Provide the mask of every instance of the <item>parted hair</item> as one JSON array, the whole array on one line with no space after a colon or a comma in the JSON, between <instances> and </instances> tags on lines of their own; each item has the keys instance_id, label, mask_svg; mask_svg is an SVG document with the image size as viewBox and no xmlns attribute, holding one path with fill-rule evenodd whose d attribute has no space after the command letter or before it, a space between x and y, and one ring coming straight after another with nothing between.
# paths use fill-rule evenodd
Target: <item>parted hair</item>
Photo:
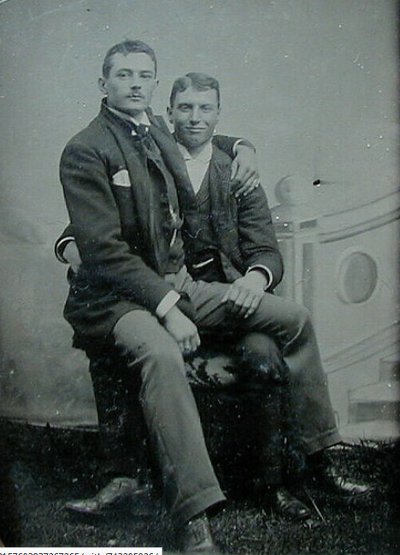
<instances>
[{"instance_id":1,"label":"parted hair","mask_svg":"<svg viewBox=\"0 0 400 555\"><path fill-rule=\"evenodd\" d=\"M218 107L220 106L220 89L218 80L206 74L197 72L190 72L183 76L176 79L173 84L170 96L170 105L172 108L177 94L186 90L191 86L198 91L202 91L212 89L216 90L217 95Z\"/></svg>"},{"instance_id":2,"label":"parted hair","mask_svg":"<svg viewBox=\"0 0 400 555\"><path fill-rule=\"evenodd\" d=\"M154 50L150 46L143 42L139 40L133 40L127 39L111 47L107 52L104 59L102 69L103 77L107 78L109 76L110 70L112 66L112 56L118 53L125 55L125 56L131 53L145 53L153 60L155 68L155 74L157 74L157 61L156 56Z\"/></svg>"}]
</instances>

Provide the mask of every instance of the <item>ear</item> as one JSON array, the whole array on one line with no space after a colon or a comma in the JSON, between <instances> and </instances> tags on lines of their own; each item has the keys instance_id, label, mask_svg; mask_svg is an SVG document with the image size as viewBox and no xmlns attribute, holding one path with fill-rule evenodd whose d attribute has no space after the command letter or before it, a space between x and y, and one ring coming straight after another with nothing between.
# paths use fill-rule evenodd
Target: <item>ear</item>
<instances>
[{"instance_id":1,"label":"ear","mask_svg":"<svg viewBox=\"0 0 400 555\"><path fill-rule=\"evenodd\" d=\"M169 123L173 124L172 109L171 107L167 107L167 115Z\"/></svg>"},{"instance_id":2,"label":"ear","mask_svg":"<svg viewBox=\"0 0 400 555\"><path fill-rule=\"evenodd\" d=\"M105 95L107 95L108 92L106 86L106 81L103 76L98 79L98 87L101 92Z\"/></svg>"},{"instance_id":3,"label":"ear","mask_svg":"<svg viewBox=\"0 0 400 555\"><path fill-rule=\"evenodd\" d=\"M154 93L158 87L159 83L159 81L157 78L154 82L153 91L152 89L152 94L154 94Z\"/></svg>"}]
</instances>

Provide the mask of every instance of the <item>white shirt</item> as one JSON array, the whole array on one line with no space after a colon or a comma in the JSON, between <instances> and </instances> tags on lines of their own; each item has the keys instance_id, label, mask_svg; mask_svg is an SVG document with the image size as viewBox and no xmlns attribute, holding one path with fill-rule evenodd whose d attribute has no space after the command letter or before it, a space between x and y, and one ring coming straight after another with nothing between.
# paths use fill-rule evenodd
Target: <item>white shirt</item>
<instances>
[{"instance_id":1,"label":"white shirt","mask_svg":"<svg viewBox=\"0 0 400 555\"><path fill-rule=\"evenodd\" d=\"M192 156L182 144L177 143L178 148L182 155L186 164L187 169L195 194L197 194L201 186L203 180L208 170L212 155L212 145L210 140L201 152L196 156Z\"/></svg>"},{"instance_id":2,"label":"white shirt","mask_svg":"<svg viewBox=\"0 0 400 555\"><path fill-rule=\"evenodd\" d=\"M147 112L142 112L140 116L140 120L131 116L130 115L107 105L107 108L113 113L123 119L132 123L136 126L140 124L144 125L148 128L149 128L151 124L146 113ZM131 134L132 135L137 135L137 133L133 130L132 129Z\"/></svg>"}]
</instances>

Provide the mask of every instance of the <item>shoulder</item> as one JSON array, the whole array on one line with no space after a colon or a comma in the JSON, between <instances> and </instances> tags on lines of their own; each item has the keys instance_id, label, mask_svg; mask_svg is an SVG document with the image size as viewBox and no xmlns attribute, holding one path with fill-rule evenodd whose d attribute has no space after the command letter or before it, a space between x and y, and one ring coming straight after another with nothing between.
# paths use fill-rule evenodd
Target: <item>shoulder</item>
<instances>
[{"instance_id":1,"label":"shoulder","mask_svg":"<svg viewBox=\"0 0 400 555\"><path fill-rule=\"evenodd\" d=\"M90 122L87 127L83 129L72 137L67 143L63 151L62 160L70 155L75 156L80 152L89 154L91 152L94 156L98 156L103 159L104 158L113 157L118 149L113 135L108 128L105 118L100 114Z\"/></svg>"},{"instance_id":2,"label":"shoulder","mask_svg":"<svg viewBox=\"0 0 400 555\"><path fill-rule=\"evenodd\" d=\"M231 168L232 160L228 154L227 154L217 146L214 143L212 146L212 155L211 162L215 165L222 169L226 170Z\"/></svg>"},{"instance_id":3,"label":"shoulder","mask_svg":"<svg viewBox=\"0 0 400 555\"><path fill-rule=\"evenodd\" d=\"M77 133L67 142L67 146L76 144L89 145L96 145L104 140L107 135L107 127L104 120L100 114L95 118L83 129Z\"/></svg>"}]
</instances>

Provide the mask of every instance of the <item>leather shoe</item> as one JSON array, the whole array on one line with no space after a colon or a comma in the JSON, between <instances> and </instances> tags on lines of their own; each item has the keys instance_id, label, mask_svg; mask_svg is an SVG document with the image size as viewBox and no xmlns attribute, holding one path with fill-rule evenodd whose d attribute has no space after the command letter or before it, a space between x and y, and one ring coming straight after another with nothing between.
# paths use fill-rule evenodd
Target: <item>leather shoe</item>
<instances>
[{"instance_id":1,"label":"leather shoe","mask_svg":"<svg viewBox=\"0 0 400 555\"><path fill-rule=\"evenodd\" d=\"M179 532L179 542L181 551L188 554L193 553L193 554L198 553L217 555L221 554L214 542L212 536L207 516L203 513L188 521L188 522L183 525Z\"/></svg>"},{"instance_id":2,"label":"leather shoe","mask_svg":"<svg viewBox=\"0 0 400 555\"><path fill-rule=\"evenodd\" d=\"M374 490L373 486L351 479L343 475L333 463L329 463L318 467L314 470L314 476L315 480L319 486L336 495L349 501L364 498L371 494Z\"/></svg>"},{"instance_id":3,"label":"leather shoe","mask_svg":"<svg viewBox=\"0 0 400 555\"><path fill-rule=\"evenodd\" d=\"M132 498L137 495L147 491L147 486L139 486L137 480L125 477L119 477L114 479L98 492L95 496L90 498L70 501L65 503L65 508L70 511L88 515L100 515L104 510L116 505L125 499Z\"/></svg>"},{"instance_id":4,"label":"leather shoe","mask_svg":"<svg viewBox=\"0 0 400 555\"><path fill-rule=\"evenodd\" d=\"M272 491L270 495L271 508L275 511L274 512L283 517L296 521L306 520L311 517L311 512L307 506L294 496L284 487L279 487Z\"/></svg>"}]
</instances>

